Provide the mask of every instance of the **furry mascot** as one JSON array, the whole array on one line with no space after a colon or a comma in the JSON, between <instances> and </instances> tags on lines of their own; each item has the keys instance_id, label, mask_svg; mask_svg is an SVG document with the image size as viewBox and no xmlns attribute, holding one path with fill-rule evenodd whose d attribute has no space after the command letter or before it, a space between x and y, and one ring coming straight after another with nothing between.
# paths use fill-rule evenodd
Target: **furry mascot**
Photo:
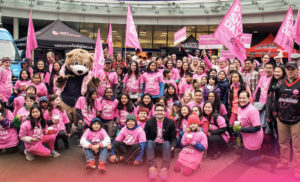
<instances>
[{"instance_id":1,"label":"furry mascot","mask_svg":"<svg viewBox=\"0 0 300 182\"><path fill-rule=\"evenodd\" d=\"M62 106L66 111L69 119L71 123L74 123L77 127L77 119L75 105L79 97L85 94L89 86L97 85L96 78L93 78L91 72L93 65L94 59L87 50L80 49L74 49L66 54L66 59L65 63L60 71L60 75L56 81L56 85L59 90L58 92L62 99Z\"/></svg>"}]
</instances>

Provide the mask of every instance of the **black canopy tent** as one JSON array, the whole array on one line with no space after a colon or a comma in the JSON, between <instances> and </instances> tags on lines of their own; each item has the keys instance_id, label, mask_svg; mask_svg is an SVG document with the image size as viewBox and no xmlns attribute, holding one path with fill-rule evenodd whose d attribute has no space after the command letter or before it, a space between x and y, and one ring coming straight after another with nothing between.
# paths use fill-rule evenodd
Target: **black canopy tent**
<instances>
[{"instance_id":1,"label":"black canopy tent","mask_svg":"<svg viewBox=\"0 0 300 182\"><path fill-rule=\"evenodd\" d=\"M64 50L68 50L76 48L80 48L89 50L93 50L95 46L96 41L87 37L87 36L83 35L69 27L63 23L59 20L57 20L40 30L35 33L39 49L45 49ZM25 49L27 37L24 37L16 41L16 43L19 49Z\"/></svg>"}]
</instances>

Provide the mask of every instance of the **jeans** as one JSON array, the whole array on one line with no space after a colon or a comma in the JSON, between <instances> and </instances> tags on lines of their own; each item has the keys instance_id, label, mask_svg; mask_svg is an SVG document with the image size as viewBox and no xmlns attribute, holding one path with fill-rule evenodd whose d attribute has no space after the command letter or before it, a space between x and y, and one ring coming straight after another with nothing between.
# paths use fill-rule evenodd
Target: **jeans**
<instances>
[{"instance_id":1,"label":"jeans","mask_svg":"<svg viewBox=\"0 0 300 182\"><path fill-rule=\"evenodd\" d=\"M86 160L86 162L91 161L95 161L95 159L94 152L90 149L84 148L84 152ZM99 156L99 161L104 162L106 162L107 148L105 147L106 148L101 148L99 154L98 152Z\"/></svg>"},{"instance_id":2,"label":"jeans","mask_svg":"<svg viewBox=\"0 0 300 182\"><path fill-rule=\"evenodd\" d=\"M147 141L146 154L147 160L147 164L149 168L152 167L157 167L157 165L154 159L155 159L155 153L156 151L160 151L162 154L162 160L163 158L162 164L162 168L167 168L168 170L170 166L171 156L171 145L169 141L165 141L163 144L159 143L155 143L154 141L150 140Z\"/></svg>"}]
</instances>

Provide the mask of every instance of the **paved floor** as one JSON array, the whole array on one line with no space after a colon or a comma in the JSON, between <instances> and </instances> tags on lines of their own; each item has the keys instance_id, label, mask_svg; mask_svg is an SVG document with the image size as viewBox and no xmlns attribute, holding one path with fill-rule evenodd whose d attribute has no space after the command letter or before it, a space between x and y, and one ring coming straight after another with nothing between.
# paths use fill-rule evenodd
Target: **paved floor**
<instances>
[{"instance_id":1,"label":"paved floor","mask_svg":"<svg viewBox=\"0 0 300 182\"><path fill-rule=\"evenodd\" d=\"M54 182L66 181L78 182L76 181L93 182L97 181L106 182L110 181L139 182L147 181L147 166L143 165L138 167L121 164L108 164L106 174L100 174L97 170L93 171L88 171L84 169L85 163L84 156L81 148L76 146L76 142L73 137L71 148L67 150L63 149L59 151L62 155L58 158L54 158L50 157L46 158L37 158L33 161L30 162L26 160L24 156L17 152L13 154L0 154L0 182L36 182L40 181L45 182ZM201 165L194 174L189 177L185 177L178 173L174 173L172 169L175 159L172 160L169 177L169 182L222 182L270 182L296 182L290 170L270 172L270 165L263 165L259 167L251 167L243 164L238 155L233 151L228 151L221 156L218 160L213 161L208 158L204 158Z\"/></svg>"}]
</instances>

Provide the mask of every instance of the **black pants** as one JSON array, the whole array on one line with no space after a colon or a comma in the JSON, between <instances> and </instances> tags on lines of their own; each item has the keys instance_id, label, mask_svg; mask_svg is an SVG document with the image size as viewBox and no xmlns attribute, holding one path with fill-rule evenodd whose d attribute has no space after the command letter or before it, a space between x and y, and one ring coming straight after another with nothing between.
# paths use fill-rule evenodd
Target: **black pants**
<instances>
[{"instance_id":1,"label":"black pants","mask_svg":"<svg viewBox=\"0 0 300 182\"><path fill-rule=\"evenodd\" d=\"M211 135L209 136L208 137L208 150L209 148L208 152L213 154L220 151L226 147L226 143L222 136L220 135Z\"/></svg>"},{"instance_id":2,"label":"black pants","mask_svg":"<svg viewBox=\"0 0 300 182\"><path fill-rule=\"evenodd\" d=\"M55 143L55 149L58 149L58 139L62 139L64 143L65 147L65 148L69 148L70 145L69 144L68 138L65 132L66 131L60 130L56 138Z\"/></svg>"},{"instance_id":3,"label":"black pants","mask_svg":"<svg viewBox=\"0 0 300 182\"><path fill-rule=\"evenodd\" d=\"M124 144L126 143L117 142L119 141L114 141L113 143L113 147L115 151L118 155L120 155L124 157L125 162L129 162L134 161L135 158L140 154L141 150L141 148L139 144L129 145Z\"/></svg>"},{"instance_id":4,"label":"black pants","mask_svg":"<svg viewBox=\"0 0 300 182\"><path fill-rule=\"evenodd\" d=\"M3 149L0 149L0 152L4 151L5 153L9 154L13 153L18 150L18 147L16 146L14 147L7 148Z\"/></svg>"}]
</instances>

